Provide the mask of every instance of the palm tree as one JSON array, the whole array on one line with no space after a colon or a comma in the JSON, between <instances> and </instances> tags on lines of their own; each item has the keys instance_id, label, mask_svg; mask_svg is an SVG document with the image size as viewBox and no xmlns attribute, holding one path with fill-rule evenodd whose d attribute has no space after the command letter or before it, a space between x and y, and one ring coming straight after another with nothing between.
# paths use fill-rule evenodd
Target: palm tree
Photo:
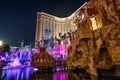
<instances>
[{"instance_id":1,"label":"palm tree","mask_svg":"<svg viewBox=\"0 0 120 80\"><path fill-rule=\"evenodd\" d=\"M80 19L76 18L74 21L75 26L77 26L77 29L79 27Z\"/></svg>"}]
</instances>

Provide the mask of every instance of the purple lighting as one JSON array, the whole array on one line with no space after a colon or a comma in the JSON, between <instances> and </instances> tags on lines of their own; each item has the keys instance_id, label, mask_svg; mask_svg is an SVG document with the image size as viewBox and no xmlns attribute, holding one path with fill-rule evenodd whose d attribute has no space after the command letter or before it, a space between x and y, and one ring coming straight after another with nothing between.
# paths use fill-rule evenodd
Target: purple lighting
<instances>
[{"instance_id":1,"label":"purple lighting","mask_svg":"<svg viewBox=\"0 0 120 80\"><path fill-rule=\"evenodd\" d=\"M26 67L24 68L12 69L4 70L2 71L2 75L1 79L4 80L29 80L30 75L34 73L34 68L30 67Z\"/></svg>"},{"instance_id":2,"label":"purple lighting","mask_svg":"<svg viewBox=\"0 0 120 80\"><path fill-rule=\"evenodd\" d=\"M66 72L55 72L53 76L54 79L52 80L68 80L68 73Z\"/></svg>"},{"instance_id":3,"label":"purple lighting","mask_svg":"<svg viewBox=\"0 0 120 80\"><path fill-rule=\"evenodd\" d=\"M10 63L10 66L13 67L17 67L22 65L20 62L18 57L16 57L13 62L14 63Z\"/></svg>"},{"instance_id":4,"label":"purple lighting","mask_svg":"<svg viewBox=\"0 0 120 80\"><path fill-rule=\"evenodd\" d=\"M0 64L2 65L3 69L7 69L18 68L28 66L30 66L31 58L31 57L34 53L34 52L31 47L32 46L27 46L23 47L23 45L21 48L11 47L9 52L4 52L1 54L0 55Z\"/></svg>"}]
</instances>

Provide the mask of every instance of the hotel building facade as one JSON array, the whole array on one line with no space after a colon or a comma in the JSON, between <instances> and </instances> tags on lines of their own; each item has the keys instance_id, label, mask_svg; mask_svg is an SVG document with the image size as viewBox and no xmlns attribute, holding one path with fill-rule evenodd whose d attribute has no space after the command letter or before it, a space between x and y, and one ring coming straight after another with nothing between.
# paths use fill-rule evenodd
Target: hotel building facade
<instances>
[{"instance_id":1,"label":"hotel building facade","mask_svg":"<svg viewBox=\"0 0 120 80\"><path fill-rule=\"evenodd\" d=\"M56 38L60 39L60 34L63 35L68 33L69 31L70 33L76 31L77 27L74 23L77 18L80 18L78 19L83 20L84 17L88 15L87 14L86 8L87 10L87 6L89 3L87 2L85 3L72 14L70 16L62 18L57 17L43 12L37 12L37 19L36 32L36 36L35 40L38 42L40 42L40 45L44 45L44 41L47 40L45 41L52 39L50 38L54 39ZM80 14L82 13L84 13L82 12L86 13L85 15ZM82 10L83 8L84 10L84 11Z\"/></svg>"}]
</instances>

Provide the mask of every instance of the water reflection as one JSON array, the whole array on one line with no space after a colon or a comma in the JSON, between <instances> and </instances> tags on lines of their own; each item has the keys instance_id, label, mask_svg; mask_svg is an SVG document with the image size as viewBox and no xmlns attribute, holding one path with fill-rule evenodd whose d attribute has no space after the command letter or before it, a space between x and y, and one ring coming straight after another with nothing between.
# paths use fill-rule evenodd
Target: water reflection
<instances>
[{"instance_id":1,"label":"water reflection","mask_svg":"<svg viewBox=\"0 0 120 80\"><path fill-rule=\"evenodd\" d=\"M89 73L83 72L68 72L70 71L66 72L62 72L64 71L59 72L55 72L53 73L47 72L35 71L35 69L31 67L27 67L23 68L15 69L8 70L4 70L2 71L2 75L1 79L4 80L119 80L109 76L105 77L100 76L102 77L96 77L92 75L87 74Z\"/></svg>"},{"instance_id":2,"label":"water reflection","mask_svg":"<svg viewBox=\"0 0 120 80\"><path fill-rule=\"evenodd\" d=\"M11 69L4 69L2 72L2 80L29 80L30 73L31 75L33 73L35 69L31 67L25 67L25 68Z\"/></svg>"},{"instance_id":3,"label":"water reflection","mask_svg":"<svg viewBox=\"0 0 120 80\"><path fill-rule=\"evenodd\" d=\"M68 80L68 73L66 72L55 72L53 76L53 80Z\"/></svg>"},{"instance_id":4,"label":"water reflection","mask_svg":"<svg viewBox=\"0 0 120 80\"><path fill-rule=\"evenodd\" d=\"M52 80L53 76L52 77L53 73L46 72L36 71L32 74L31 73L30 80Z\"/></svg>"}]
</instances>

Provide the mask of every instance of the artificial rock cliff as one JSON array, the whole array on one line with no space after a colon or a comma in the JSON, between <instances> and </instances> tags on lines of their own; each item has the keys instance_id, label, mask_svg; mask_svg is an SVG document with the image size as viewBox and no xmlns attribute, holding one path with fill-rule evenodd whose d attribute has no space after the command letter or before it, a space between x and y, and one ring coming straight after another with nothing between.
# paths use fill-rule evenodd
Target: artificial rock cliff
<instances>
[{"instance_id":1,"label":"artificial rock cliff","mask_svg":"<svg viewBox=\"0 0 120 80\"><path fill-rule=\"evenodd\" d=\"M94 9L94 14L90 16L88 12L88 17L87 15L86 20L81 23L79 23L77 31L73 34L71 35L76 35L71 41L71 45L68 50L68 59L67 64L68 62L68 68L71 69L80 68L84 68L90 71L91 72L96 73L96 69L98 68L111 69L111 66L118 65L120 64L120 2L119 2L116 0L96 0L94 4L94 8L91 9ZM93 30L93 27L91 19L93 17L94 17L96 22L96 26L97 26L95 30ZM118 70L116 69L115 69L116 71Z\"/></svg>"}]
</instances>

